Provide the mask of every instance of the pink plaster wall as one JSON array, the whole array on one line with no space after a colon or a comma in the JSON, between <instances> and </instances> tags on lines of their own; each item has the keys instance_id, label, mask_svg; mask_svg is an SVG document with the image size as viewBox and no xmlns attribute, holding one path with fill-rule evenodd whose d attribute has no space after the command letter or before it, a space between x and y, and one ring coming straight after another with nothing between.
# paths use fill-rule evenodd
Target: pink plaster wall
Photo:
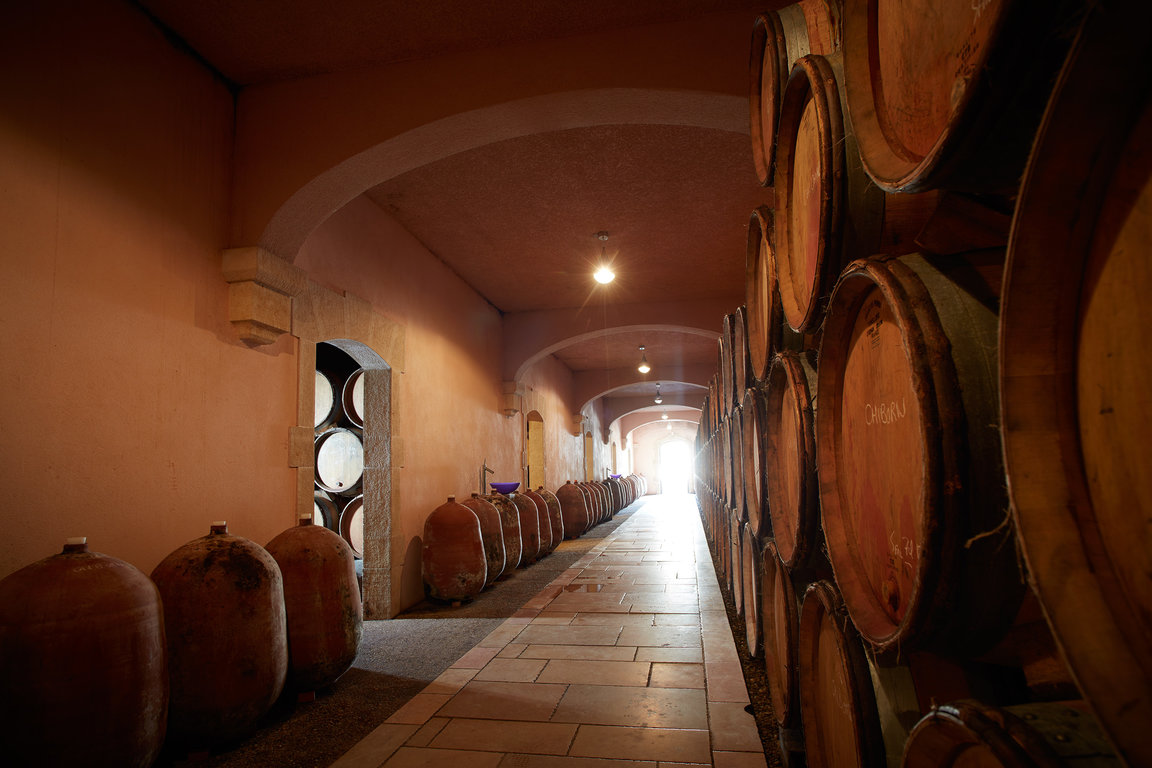
<instances>
[{"instance_id":1,"label":"pink plaster wall","mask_svg":"<svg viewBox=\"0 0 1152 768\"><path fill-rule=\"evenodd\" d=\"M128 3L8 3L0 27L0 412L0 483L5 488L0 543L0 576L60 550L65 536L87 535L93 549L125 559L147 572L174 548L207 532L211 520L227 518L232 531L264 544L292 522L294 482L286 461L288 427L294 422L295 358L290 339L257 351L239 343L227 319L227 286L220 273L220 250L226 243L233 108L230 92L199 64L174 48Z\"/></svg>"}]
</instances>

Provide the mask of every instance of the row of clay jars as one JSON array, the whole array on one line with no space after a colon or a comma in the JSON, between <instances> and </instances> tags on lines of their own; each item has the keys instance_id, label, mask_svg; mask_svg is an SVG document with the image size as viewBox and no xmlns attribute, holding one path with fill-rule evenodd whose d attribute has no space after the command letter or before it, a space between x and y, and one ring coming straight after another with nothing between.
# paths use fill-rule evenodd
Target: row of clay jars
<instances>
[{"instance_id":1,"label":"row of clay jars","mask_svg":"<svg viewBox=\"0 0 1152 768\"><path fill-rule=\"evenodd\" d=\"M182 747L197 749L225 743L251 732L270 709L286 685L304 697L332 683L350 667L358 651L362 630L362 605L351 548L338 534L313 524L310 515L272 540L266 549L245 538L228 534L226 522L213 523L209 534L179 547L157 566L152 575L163 599L168 640L171 689L169 738Z\"/></svg>"},{"instance_id":2,"label":"row of clay jars","mask_svg":"<svg viewBox=\"0 0 1152 768\"><path fill-rule=\"evenodd\" d=\"M6 692L0 722L5 757L17 764L151 765L166 739L182 748L205 748L246 734L272 705L287 681L296 691L312 690L335 681L351 664L358 648L362 616L352 554L338 534L310 525L290 530L270 542L268 552L244 538L228 535L225 523L214 524L211 533L176 550L148 577L125 561L89 551L85 539L69 540L62 553L30 565L0 582L0 679Z\"/></svg>"},{"instance_id":3,"label":"row of clay jars","mask_svg":"<svg viewBox=\"0 0 1152 768\"><path fill-rule=\"evenodd\" d=\"M434 510L425 521L422 555L422 574L429 595L438 600L454 602L470 599L505 573L517 567L525 567L553 551L564 537L564 522L560 502L556 496L541 486L536 491L482 496L476 494L458 504L454 495Z\"/></svg>"}]
</instances>

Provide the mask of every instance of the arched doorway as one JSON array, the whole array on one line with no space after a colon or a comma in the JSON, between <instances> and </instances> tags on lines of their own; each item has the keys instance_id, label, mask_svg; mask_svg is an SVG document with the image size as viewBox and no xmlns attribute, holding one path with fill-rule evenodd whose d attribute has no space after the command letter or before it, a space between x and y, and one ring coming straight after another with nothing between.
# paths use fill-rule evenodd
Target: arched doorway
<instances>
[{"instance_id":1,"label":"arched doorway","mask_svg":"<svg viewBox=\"0 0 1152 768\"><path fill-rule=\"evenodd\" d=\"M341 402L342 421L361 437L363 465L357 493L342 501L340 514L348 513L345 526L338 522L335 527L350 539L356 539L360 546L363 603L366 617L387 618L392 617L391 555L391 368L373 349L361 342L349 339L332 339L314 345L315 355L301 355L300 380L314 383L312 388L301 387L301 392L311 394L311 409L301 402L301 419L308 411L319 422L318 394L314 388L320 384L320 361L345 359L349 362L340 369L344 372L339 397L344 400L344 385L355 376L347 404ZM315 461L309 478L302 470L298 480L298 509L312 509L316 501L316 465ZM348 494L328 494L340 500ZM345 509L351 504L359 505L357 509Z\"/></svg>"},{"instance_id":2,"label":"arched doorway","mask_svg":"<svg viewBox=\"0 0 1152 768\"><path fill-rule=\"evenodd\" d=\"M585 457L585 483L594 480L594 445L592 433L590 431L585 433L584 439Z\"/></svg>"},{"instance_id":3,"label":"arched doorway","mask_svg":"<svg viewBox=\"0 0 1152 768\"><path fill-rule=\"evenodd\" d=\"M689 442L680 438L675 438L664 441L659 447L658 470L662 493L681 495L689 493L688 479L692 474L692 449Z\"/></svg>"},{"instance_id":4,"label":"arched doorway","mask_svg":"<svg viewBox=\"0 0 1152 768\"><path fill-rule=\"evenodd\" d=\"M545 448L544 443L544 424L542 416L536 410L527 414L526 443L527 463L525 489L533 489L546 484Z\"/></svg>"}]
</instances>

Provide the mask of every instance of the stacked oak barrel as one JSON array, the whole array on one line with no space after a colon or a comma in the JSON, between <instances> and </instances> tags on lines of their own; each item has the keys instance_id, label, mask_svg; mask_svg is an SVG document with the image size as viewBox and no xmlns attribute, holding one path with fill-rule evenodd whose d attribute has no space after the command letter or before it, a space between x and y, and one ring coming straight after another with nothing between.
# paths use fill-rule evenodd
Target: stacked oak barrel
<instances>
[{"instance_id":1,"label":"stacked oak barrel","mask_svg":"<svg viewBox=\"0 0 1152 768\"><path fill-rule=\"evenodd\" d=\"M330 344L319 344L317 348L317 368L315 372L314 427L315 463L314 517L315 523L340 534L348 543L358 560L363 557L364 541L363 480L365 463L364 448L364 395L365 373L348 354Z\"/></svg>"},{"instance_id":2,"label":"stacked oak barrel","mask_svg":"<svg viewBox=\"0 0 1152 768\"><path fill-rule=\"evenodd\" d=\"M518 491L519 483L493 483L494 494L475 494L460 503L451 495L425 519L422 549L422 574L426 594L435 600L457 604L470 600L502 577L507 578L518 568L526 568L552 552L565 539L577 538L596 525L610 519L646 492L646 482L638 475L613 475L603 481L576 483L569 481L554 493L540 486L535 490Z\"/></svg>"},{"instance_id":3,"label":"stacked oak barrel","mask_svg":"<svg viewBox=\"0 0 1152 768\"><path fill-rule=\"evenodd\" d=\"M978 753L988 765L1046 765L1078 759L1152 766L1152 477L1143 437L1152 427L1146 391L1152 314L1139 292L1152 272L1152 112L1149 101L1152 55L1140 37L1152 16L1146 4L1123 2L804 0L755 19L752 38L751 130L756 171L774 201L750 216L745 306L725 317L697 441L701 515L720 570L747 627L748 650L763 655L785 760L817 766L956 765Z\"/></svg>"}]
</instances>

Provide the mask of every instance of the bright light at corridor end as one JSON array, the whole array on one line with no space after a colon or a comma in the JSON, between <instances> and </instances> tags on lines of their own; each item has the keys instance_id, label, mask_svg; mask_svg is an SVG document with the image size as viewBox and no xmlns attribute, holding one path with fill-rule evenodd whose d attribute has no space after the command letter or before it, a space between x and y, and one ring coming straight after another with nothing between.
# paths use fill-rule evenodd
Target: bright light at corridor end
<instances>
[{"instance_id":1,"label":"bright light at corridor end","mask_svg":"<svg viewBox=\"0 0 1152 768\"><path fill-rule=\"evenodd\" d=\"M602 266L595 272L593 276L596 281L601 284L606 284L612 282L616 276L610 269Z\"/></svg>"}]
</instances>

